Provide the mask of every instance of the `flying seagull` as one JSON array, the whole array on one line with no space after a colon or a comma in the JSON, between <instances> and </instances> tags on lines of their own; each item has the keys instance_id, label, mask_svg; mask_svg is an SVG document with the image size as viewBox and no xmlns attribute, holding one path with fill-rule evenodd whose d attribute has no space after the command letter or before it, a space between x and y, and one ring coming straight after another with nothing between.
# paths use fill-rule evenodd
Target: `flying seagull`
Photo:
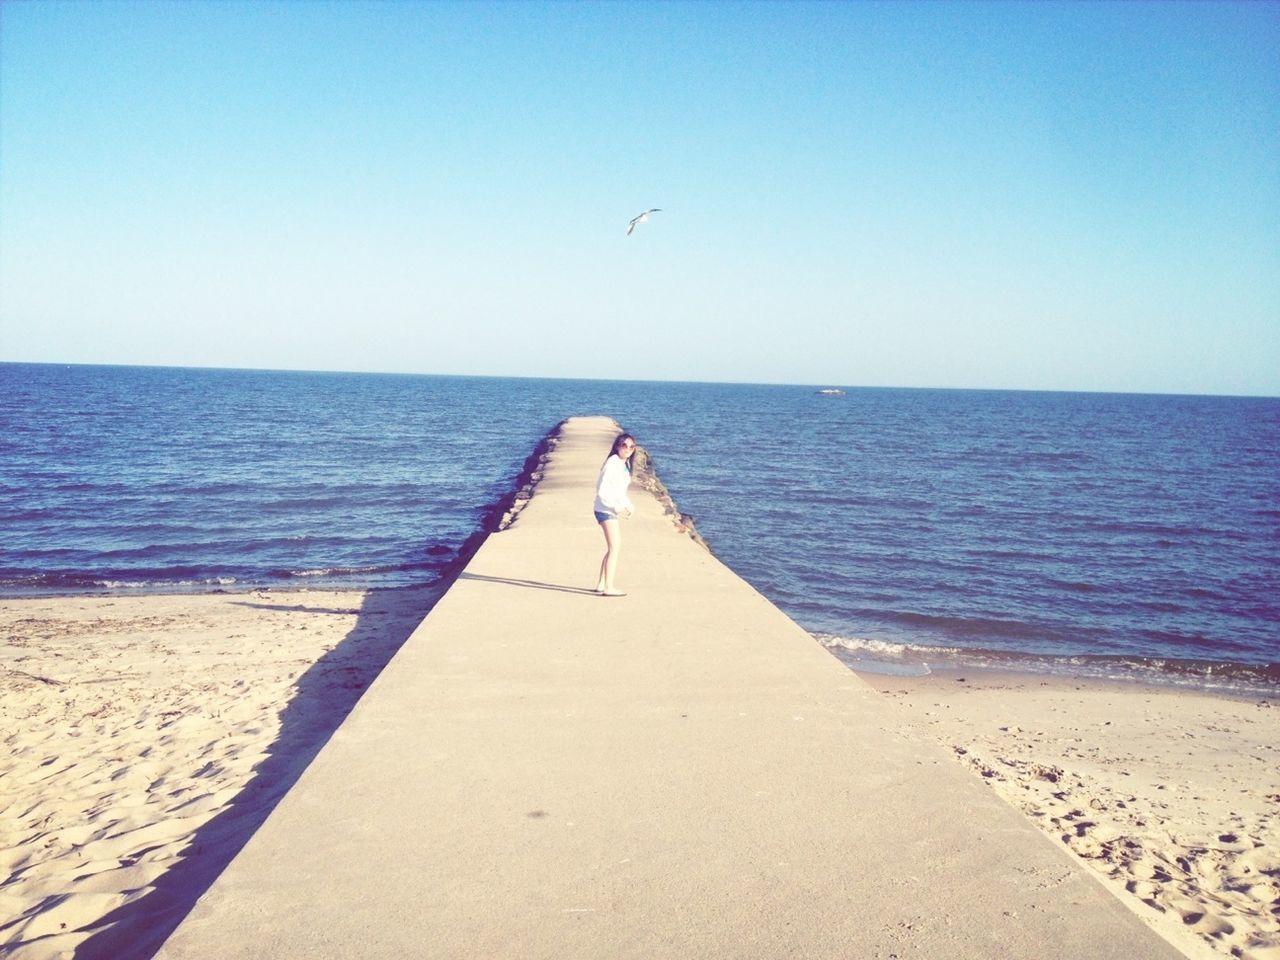
<instances>
[{"instance_id":1,"label":"flying seagull","mask_svg":"<svg viewBox=\"0 0 1280 960\"><path fill-rule=\"evenodd\" d=\"M649 218L649 214L656 212L660 212L661 208L651 208L632 219L629 223L626 233L626 235L630 236L638 224L646 222Z\"/></svg>"}]
</instances>

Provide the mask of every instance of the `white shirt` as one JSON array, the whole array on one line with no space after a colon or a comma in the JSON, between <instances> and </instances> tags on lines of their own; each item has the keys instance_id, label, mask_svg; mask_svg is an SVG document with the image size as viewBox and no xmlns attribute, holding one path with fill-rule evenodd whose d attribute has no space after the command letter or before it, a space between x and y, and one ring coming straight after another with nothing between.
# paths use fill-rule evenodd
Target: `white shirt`
<instances>
[{"instance_id":1,"label":"white shirt","mask_svg":"<svg viewBox=\"0 0 1280 960\"><path fill-rule=\"evenodd\" d=\"M628 490L631 480L631 475L624 460L614 453L606 461L600 471L597 484L597 491L594 504L594 511L613 513L633 512L634 508L628 496Z\"/></svg>"}]
</instances>

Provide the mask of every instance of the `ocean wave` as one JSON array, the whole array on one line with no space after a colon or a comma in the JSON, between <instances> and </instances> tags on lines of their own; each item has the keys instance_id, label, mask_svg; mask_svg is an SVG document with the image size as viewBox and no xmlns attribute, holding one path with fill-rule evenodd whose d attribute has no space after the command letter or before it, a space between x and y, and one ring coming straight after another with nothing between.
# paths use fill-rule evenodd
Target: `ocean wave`
<instances>
[{"instance_id":1,"label":"ocean wave","mask_svg":"<svg viewBox=\"0 0 1280 960\"><path fill-rule=\"evenodd\" d=\"M841 660L853 669L885 675L900 676L926 676L932 672L924 651L945 650L950 648L932 648L902 643L894 643L866 638L844 637L814 632L812 636L834 653Z\"/></svg>"},{"instance_id":2,"label":"ocean wave","mask_svg":"<svg viewBox=\"0 0 1280 960\"><path fill-rule=\"evenodd\" d=\"M206 571L187 566L143 568L117 568L90 571L74 570L40 572L0 570L0 596L47 595L120 591L147 591L170 592L176 590L210 591L231 587L247 588L274 584L281 585L300 579L329 581L334 585L349 586L396 585L414 578L434 579L442 574L449 564L450 550L443 556L397 564L367 565L337 565L297 569L246 569Z\"/></svg>"},{"instance_id":3,"label":"ocean wave","mask_svg":"<svg viewBox=\"0 0 1280 960\"><path fill-rule=\"evenodd\" d=\"M927 628L951 635L977 637L985 636L1011 638L1017 640L1038 641L1044 637L1045 627L1018 620L990 617L960 616L942 616L905 611L886 611L881 614L887 619L917 628Z\"/></svg>"},{"instance_id":4,"label":"ocean wave","mask_svg":"<svg viewBox=\"0 0 1280 960\"><path fill-rule=\"evenodd\" d=\"M383 567L375 566L358 566L356 567L330 567L288 571L281 575L298 578L344 576L374 573L403 569L402 566Z\"/></svg>"},{"instance_id":5,"label":"ocean wave","mask_svg":"<svg viewBox=\"0 0 1280 960\"><path fill-rule=\"evenodd\" d=\"M232 586L240 582L235 576L218 576L193 580L116 580L106 579L99 581L97 585L108 590L145 590L153 588L218 587Z\"/></svg>"},{"instance_id":6,"label":"ocean wave","mask_svg":"<svg viewBox=\"0 0 1280 960\"><path fill-rule=\"evenodd\" d=\"M90 569L39 570L17 567L0 567L0 595L11 596L109 592L242 589L302 581L339 587L382 587L436 580L460 569L490 533L510 523L531 495L548 451L560 430L560 424L544 435L515 478L492 483L492 497L466 509L471 526L459 539L430 539L408 547L412 557L399 562L379 563L324 562L337 553L351 559L357 549L369 544L386 554L384 538L372 534L355 543L329 537L330 553L306 558L322 562L301 567L269 566L269 559L256 562L258 554L275 552L278 558L282 547L296 548L299 543L315 543L323 539L301 531L255 538L242 537L176 544L137 543L126 547L97 550L93 559L107 562ZM189 564L162 565L165 558L209 555L212 551L232 561L203 568ZM83 562L85 550L68 547L42 550L44 562L55 556L69 566ZM121 560L152 560L156 565L125 565ZM318 499L296 498L289 502L315 504ZM135 524L134 533L157 525Z\"/></svg>"},{"instance_id":7,"label":"ocean wave","mask_svg":"<svg viewBox=\"0 0 1280 960\"><path fill-rule=\"evenodd\" d=\"M924 676L939 670L976 669L1159 683L1238 692L1260 692L1273 696L1280 691L1280 662L1241 663L1202 659L1087 654L1057 655L893 642L861 637L849 637L819 632L811 635L853 669L900 676Z\"/></svg>"},{"instance_id":8,"label":"ocean wave","mask_svg":"<svg viewBox=\"0 0 1280 960\"><path fill-rule=\"evenodd\" d=\"M56 572L18 576L0 576L0 596L51 595L119 591L153 591L168 592L179 590L207 591L236 585L241 582L236 576L224 575L204 577L158 576L142 577L125 575L121 576L68 572Z\"/></svg>"}]
</instances>

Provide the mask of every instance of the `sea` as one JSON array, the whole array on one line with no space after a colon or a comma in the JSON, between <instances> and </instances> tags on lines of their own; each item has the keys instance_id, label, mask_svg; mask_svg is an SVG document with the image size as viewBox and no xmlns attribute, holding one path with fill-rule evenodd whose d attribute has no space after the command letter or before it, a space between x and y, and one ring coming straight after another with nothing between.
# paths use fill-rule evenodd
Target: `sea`
<instances>
[{"instance_id":1,"label":"sea","mask_svg":"<svg viewBox=\"0 0 1280 960\"><path fill-rule=\"evenodd\" d=\"M691 516L713 553L854 669L902 675L983 668L1145 680L1238 690L1280 689L1280 398L538 379L3 363L0 367L0 596L296 588L377 588L429 583L453 575L466 544L482 532L540 440L569 415L607 414L637 436L682 512Z\"/></svg>"}]
</instances>

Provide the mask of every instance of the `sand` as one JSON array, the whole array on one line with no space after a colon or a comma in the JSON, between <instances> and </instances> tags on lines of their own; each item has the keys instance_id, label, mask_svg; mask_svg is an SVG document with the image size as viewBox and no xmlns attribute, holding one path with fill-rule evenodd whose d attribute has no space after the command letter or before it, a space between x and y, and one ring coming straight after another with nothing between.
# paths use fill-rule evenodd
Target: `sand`
<instances>
[{"instance_id":1,"label":"sand","mask_svg":"<svg viewBox=\"0 0 1280 960\"><path fill-rule=\"evenodd\" d=\"M1096 872L1150 924L1190 957L1280 958L1280 699L1224 696L1173 687L967 671L908 679L861 675L900 707L904 718L931 732L962 763Z\"/></svg>"},{"instance_id":2,"label":"sand","mask_svg":"<svg viewBox=\"0 0 1280 960\"><path fill-rule=\"evenodd\" d=\"M428 610L440 591L422 588L364 592L266 592L232 595L83 597L0 600L0 722L5 746L0 768L0 954L15 959L149 956L272 809L383 666Z\"/></svg>"}]
</instances>

